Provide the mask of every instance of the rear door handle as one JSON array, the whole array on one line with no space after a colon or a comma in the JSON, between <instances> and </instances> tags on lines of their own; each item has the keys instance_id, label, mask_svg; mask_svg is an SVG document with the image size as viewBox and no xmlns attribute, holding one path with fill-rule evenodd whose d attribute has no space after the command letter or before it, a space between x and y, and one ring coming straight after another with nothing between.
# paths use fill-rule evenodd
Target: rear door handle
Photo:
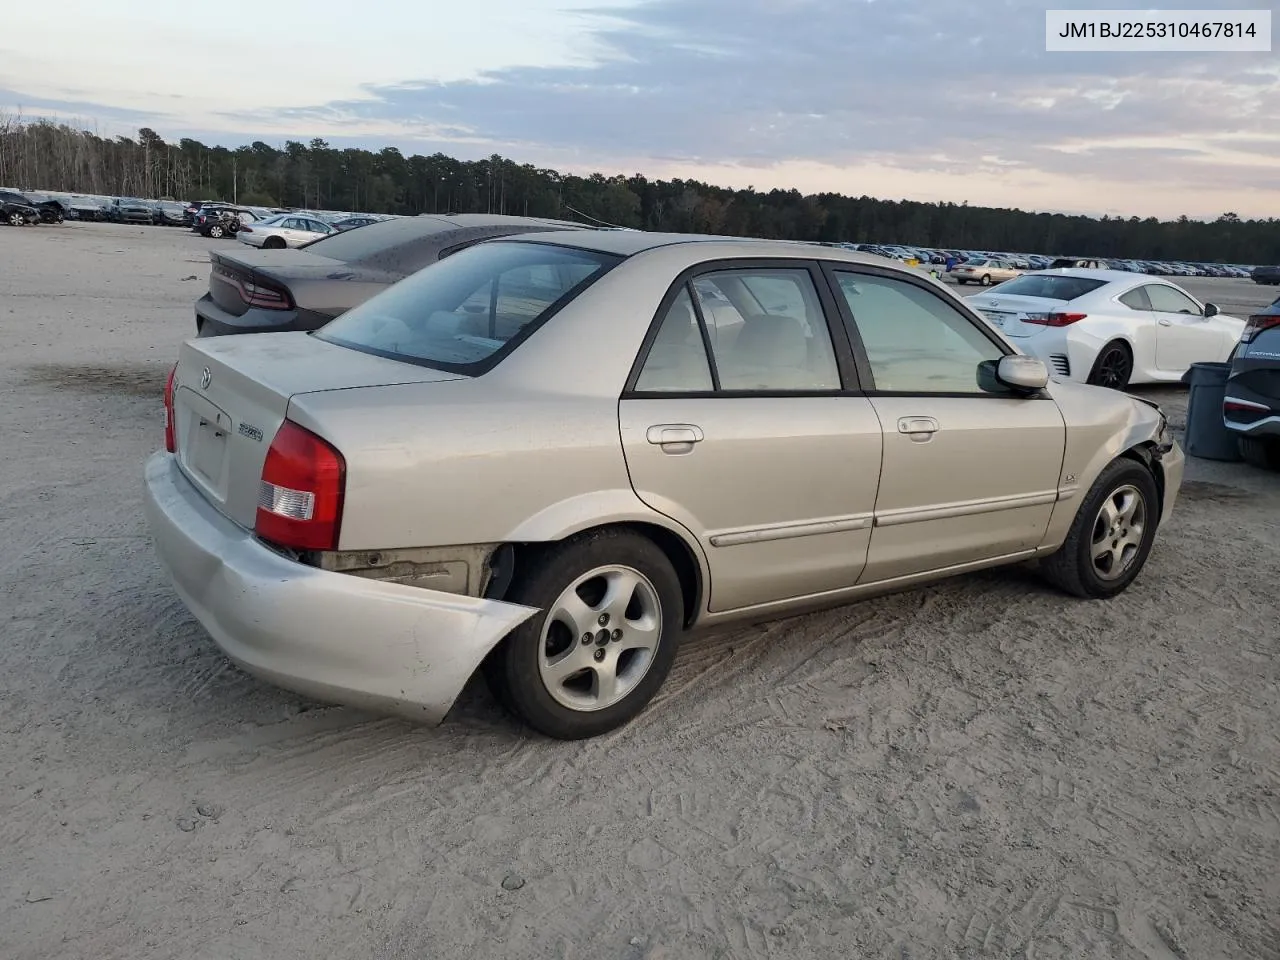
<instances>
[{"instance_id":1,"label":"rear door handle","mask_svg":"<svg viewBox=\"0 0 1280 960\"><path fill-rule=\"evenodd\" d=\"M694 444L701 442L705 438L702 429L694 424L658 424L648 428L646 438L648 443L661 446L666 453L686 453L692 450Z\"/></svg>"},{"instance_id":2,"label":"rear door handle","mask_svg":"<svg viewBox=\"0 0 1280 960\"><path fill-rule=\"evenodd\" d=\"M914 442L924 442L930 439L940 428L937 420L930 417L903 417L898 420L898 432L908 435Z\"/></svg>"},{"instance_id":3,"label":"rear door handle","mask_svg":"<svg viewBox=\"0 0 1280 960\"><path fill-rule=\"evenodd\" d=\"M1157 321L1159 325L1167 327L1172 326L1172 321L1164 318L1161 318Z\"/></svg>"}]
</instances>

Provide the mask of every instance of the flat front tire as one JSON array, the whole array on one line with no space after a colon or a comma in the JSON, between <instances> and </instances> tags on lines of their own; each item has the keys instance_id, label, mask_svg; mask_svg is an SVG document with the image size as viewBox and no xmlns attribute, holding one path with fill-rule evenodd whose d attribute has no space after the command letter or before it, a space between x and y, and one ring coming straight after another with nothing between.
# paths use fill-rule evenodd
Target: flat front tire
<instances>
[{"instance_id":1,"label":"flat front tire","mask_svg":"<svg viewBox=\"0 0 1280 960\"><path fill-rule=\"evenodd\" d=\"M645 708L666 678L683 632L683 604L680 580L662 550L644 536L624 530L595 531L527 554L505 600L538 607L540 612L509 634L484 664L485 677L496 697L521 720L545 735L568 741L597 736L626 724Z\"/></svg>"},{"instance_id":2,"label":"flat front tire","mask_svg":"<svg viewBox=\"0 0 1280 960\"><path fill-rule=\"evenodd\" d=\"M1064 542L1056 552L1042 559L1041 572L1048 581L1063 591L1082 598L1105 599L1122 593L1139 574L1149 555L1160 516L1159 496L1155 481L1147 466L1122 456L1104 469L1083 500Z\"/></svg>"}]
</instances>

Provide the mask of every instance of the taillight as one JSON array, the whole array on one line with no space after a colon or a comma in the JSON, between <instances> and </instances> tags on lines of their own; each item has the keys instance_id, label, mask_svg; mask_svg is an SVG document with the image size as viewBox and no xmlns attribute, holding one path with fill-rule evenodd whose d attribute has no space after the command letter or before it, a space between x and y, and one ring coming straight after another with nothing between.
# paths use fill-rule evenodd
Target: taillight
<instances>
[{"instance_id":1,"label":"taillight","mask_svg":"<svg viewBox=\"0 0 1280 960\"><path fill-rule=\"evenodd\" d=\"M177 367L176 363L168 374L164 390L165 428L165 443L166 451L170 453L176 453L176 438L174 402L174 384Z\"/></svg>"},{"instance_id":2,"label":"taillight","mask_svg":"<svg viewBox=\"0 0 1280 960\"><path fill-rule=\"evenodd\" d=\"M1051 312L1049 313L1028 313L1022 318L1023 322L1038 325L1043 325L1049 327L1064 327L1077 322L1086 318L1088 314L1078 313L1071 313Z\"/></svg>"},{"instance_id":3,"label":"taillight","mask_svg":"<svg viewBox=\"0 0 1280 960\"><path fill-rule=\"evenodd\" d=\"M246 281L241 281L237 285L241 299L247 304L270 309L289 309L289 296L284 292L264 285Z\"/></svg>"},{"instance_id":4,"label":"taillight","mask_svg":"<svg viewBox=\"0 0 1280 960\"><path fill-rule=\"evenodd\" d=\"M1241 343L1250 343L1259 335L1269 329L1280 327L1280 307L1275 312L1250 316L1247 321L1242 331L1240 338ZM1273 307L1278 306L1273 303Z\"/></svg>"},{"instance_id":5,"label":"taillight","mask_svg":"<svg viewBox=\"0 0 1280 960\"><path fill-rule=\"evenodd\" d=\"M287 419L279 429L269 448L263 468L254 530L262 539L281 546L301 550L333 550L337 546L345 484L345 460L334 447L313 433Z\"/></svg>"},{"instance_id":6,"label":"taillight","mask_svg":"<svg viewBox=\"0 0 1280 960\"><path fill-rule=\"evenodd\" d=\"M250 226L242 224L238 229L242 232L254 232Z\"/></svg>"},{"instance_id":7,"label":"taillight","mask_svg":"<svg viewBox=\"0 0 1280 960\"><path fill-rule=\"evenodd\" d=\"M223 266L215 263L212 272L212 278L226 283L234 287L240 299L247 305L263 308L284 310L289 309L291 303L288 291L245 279Z\"/></svg>"}]
</instances>

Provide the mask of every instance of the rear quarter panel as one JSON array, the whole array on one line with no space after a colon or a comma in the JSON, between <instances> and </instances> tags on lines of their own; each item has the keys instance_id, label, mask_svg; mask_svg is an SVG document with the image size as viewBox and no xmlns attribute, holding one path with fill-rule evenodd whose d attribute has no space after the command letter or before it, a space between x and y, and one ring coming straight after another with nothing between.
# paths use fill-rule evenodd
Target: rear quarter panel
<instances>
[{"instance_id":1,"label":"rear quarter panel","mask_svg":"<svg viewBox=\"0 0 1280 960\"><path fill-rule=\"evenodd\" d=\"M506 389L483 378L432 384L409 384L294 396L289 417L332 441L347 459L347 478L339 550L367 550L466 544L557 540L598 524L636 521L660 524L690 541L689 535L645 505L633 492L621 448L616 398Z\"/></svg>"}]
</instances>

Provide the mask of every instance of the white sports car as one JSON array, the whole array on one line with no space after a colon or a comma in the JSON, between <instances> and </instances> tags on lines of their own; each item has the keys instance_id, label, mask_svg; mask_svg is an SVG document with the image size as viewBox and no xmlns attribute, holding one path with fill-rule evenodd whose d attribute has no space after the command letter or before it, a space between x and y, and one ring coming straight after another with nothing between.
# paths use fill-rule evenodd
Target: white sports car
<instances>
[{"instance_id":1,"label":"white sports car","mask_svg":"<svg viewBox=\"0 0 1280 960\"><path fill-rule=\"evenodd\" d=\"M1118 271L1069 268L1029 273L1001 285L998 291L971 296L967 301L1022 351L1042 359L1056 376L1122 390L1131 383L1178 382L1193 362L1227 360L1244 327L1244 320L1222 314L1214 304L1201 303L1180 287L1164 279Z\"/></svg>"}]
</instances>

